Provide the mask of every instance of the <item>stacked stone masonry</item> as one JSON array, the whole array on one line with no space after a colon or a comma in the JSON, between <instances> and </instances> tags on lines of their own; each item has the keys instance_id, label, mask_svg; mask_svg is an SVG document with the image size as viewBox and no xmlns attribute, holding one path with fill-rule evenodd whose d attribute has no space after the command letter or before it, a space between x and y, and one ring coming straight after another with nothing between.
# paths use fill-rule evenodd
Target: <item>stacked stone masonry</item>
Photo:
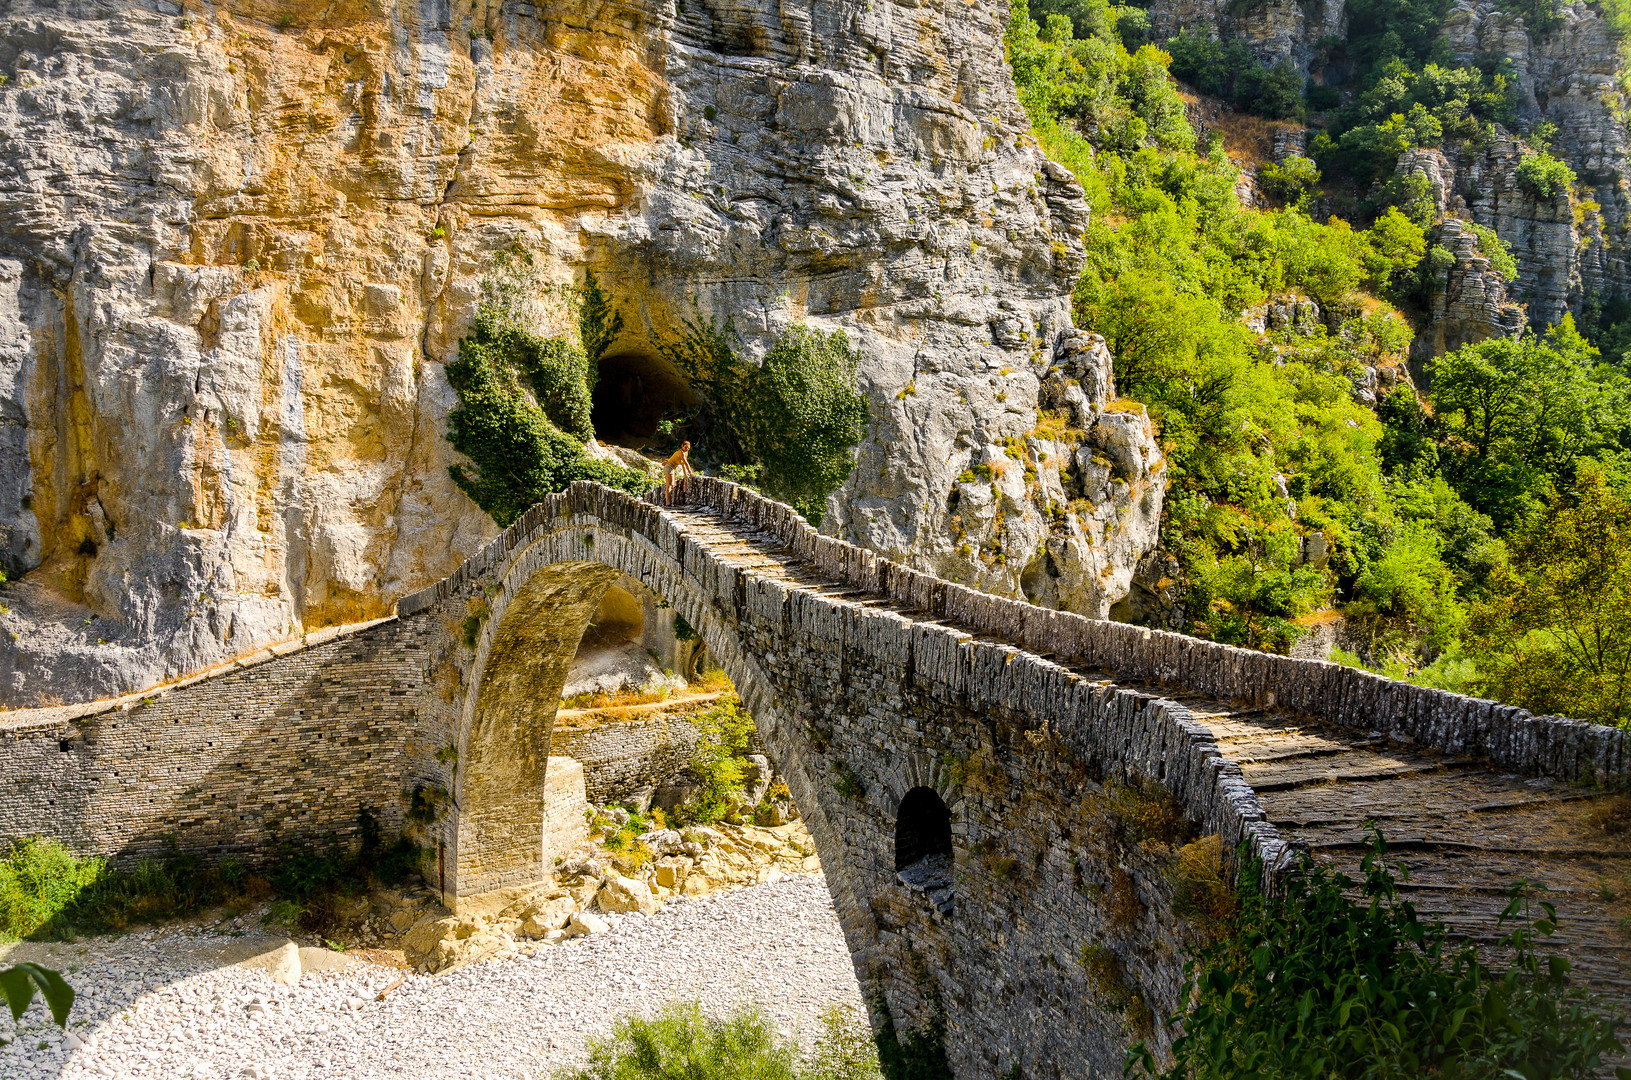
<instances>
[{"instance_id":1,"label":"stacked stone masonry","mask_svg":"<svg viewBox=\"0 0 1631 1080\"><path fill-rule=\"evenodd\" d=\"M257 852L275 838L345 832L361 801L397 823L414 792L435 794L436 820L412 828L437 861L426 869L450 904L546 876L543 788L556 704L576 643L608 583L625 573L670 601L733 681L810 827L863 984L877 989L904 1030L941 1021L956 1075L1052 1077L1116 1072L1127 1044L1145 1036L1164 1054L1165 1030L1148 1022L1181 1006L1182 949L1199 931L1173 914L1175 846L1197 836L1249 844L1277 874L1293 867L1299 847L1340 862L1353 851L1366 818L1397 820L1445 913L1482 933L1481 893L1456 892L1454 851L1500 875L1557 876L1571 886L1555 896L1594 985L1623 995L1631 958L1608 910L1579 884L1596 872L1631 873L1626 851L1584 834L1594 791L1626 781L1624 733L1414 687L1321 662L1274 657L995 598L927 576L815 531L789 508L717 480L698 478L683 483L671 509L583 483L540 503L443 582L400 601L396 617L330 642L133 704L128 701L72 719L12 714L0 755L0 780L26 798L7 799L0 826L10 836L44 832L123 859L173 840L195 850ZM897 875L893 832L902 798L918 787L932 788L950 810L955 870L948 903ZM1177 807L1185 828L1164 837L1132 828L1129 804ZM1087 947L1114 958L1090 979L1081 959Z\"/></svg>"}]
</instances>

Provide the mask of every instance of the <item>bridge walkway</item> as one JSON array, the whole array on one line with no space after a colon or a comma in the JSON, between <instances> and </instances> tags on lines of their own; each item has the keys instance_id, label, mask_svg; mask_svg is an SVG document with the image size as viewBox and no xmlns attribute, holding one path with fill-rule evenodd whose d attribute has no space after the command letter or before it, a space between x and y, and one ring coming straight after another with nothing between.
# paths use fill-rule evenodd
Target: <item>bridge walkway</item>
<instances>
[{"instance_id":1,"label":"bridge walkway","mask_svg":"<svg viewBox=\"0 0 1631 1080\"><path fill-rule=\"evenodd\" d=\"M1240 765L1270 821L1318 861L1357 876L1369 821L1380 827L1389 844L1389 862L1403 862L1409 873L1400 890L1426 918L1442 919L1455 934L1492 947L1505 932L1496 922L1514 883L1524 878L1547 886L1541 897L1556 905L1560 927L1540 948L1569 956L1577 975L1614 1001L1631 1002L1631 800L1557 782L1501 773L1484 761L1402 746L1375 735L1304 719L1272 709L1236 709L1226 702L1184 695L1170 688L1121 683L1124 687L1175 700L1211 729L1223 753ZM732 564L828 597L911 616L922 615L892 599L826 578L774 539L701 508L676 507L684 532ZM1081 676L1101 684L1117 681L1103 671L1081 670Z\"/></svg>"}]
</instances>

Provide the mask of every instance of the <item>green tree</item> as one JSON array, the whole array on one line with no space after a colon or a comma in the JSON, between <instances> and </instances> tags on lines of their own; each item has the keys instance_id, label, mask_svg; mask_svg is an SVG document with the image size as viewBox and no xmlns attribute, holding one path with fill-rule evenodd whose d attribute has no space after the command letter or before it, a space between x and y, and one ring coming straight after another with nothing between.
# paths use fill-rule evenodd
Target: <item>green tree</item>
<instances>
[{"instance_id":1,"label":"green tree","mask_svg":"<svg viewBox=\"0 0 1631 1080\"><path fill-rule=\"evenodd\" d=\"M753 460L762 467L765 491L789 502L813 522L821 521L827 496L846 480L854 466L854 449L864 435L868 414L866 397L857 388L860 358L840 329L829 334L795 323L779 338L749 381L751 409L745 438Z\"/></svg>"},{"instance_id":2,"label":"green tree","mask_svg":"<svg viewBox=\"0 0 1631 1080\"><path fill-rule=\"evenodd\" d=\"M1431 397L1445 433L1447 474L1465 499L1505 527L1538 503L1551 485L1567 482L1579 460L1617 447L1628 425L1626 384L1623 375L1608 366L1595 364L1596 351L1576 331L1571 317L1541 336L1490 339L1448 353L1431 362Z\"/></svg>"},{"instance_id":3,"label":"green tree","mask_svg":"<svg viewBox=\"0 0 1631 1080\"><path fill-rule=\"evenodd\" d=\"M1365 268L1373 286L1380 290L1390 289L1396 281L1406 279L1424 257L1426 246L1424 230L1396 207L1390 207L1376 219L1364 235L1368 249L1364 257Z\"/></svg>"},{"instance_id":4,"label":"green tree","mask_svg":"<svg viewBox=\"0 0 1631 1080\"><path fill-rule=\"evenodd\" d=\"M1301 208L1313 192L1320 179L1319 171L1313 160L1300 156L1291 156L1280 162L1264 164L1258 171L1258 180L1266 194L1284 204Z\"/></svg>"},{"instance_id":5,"label":"green tree","mask_svg":"<svg viewBox=\"0 0 1631 1080\"><path fill-rule=\"evenodd\" d=\"M1491 583L1491 600L1475 612L1473 632L1480 651L1478 689L1501 700L1541 714L1555 714L1607 723L1631 723L1631 501L1609 483L1599 468L1582 468L1573 497L1557 496L1510 542L1510 564L1498 568Z\"/></svg>"}]
</instances>

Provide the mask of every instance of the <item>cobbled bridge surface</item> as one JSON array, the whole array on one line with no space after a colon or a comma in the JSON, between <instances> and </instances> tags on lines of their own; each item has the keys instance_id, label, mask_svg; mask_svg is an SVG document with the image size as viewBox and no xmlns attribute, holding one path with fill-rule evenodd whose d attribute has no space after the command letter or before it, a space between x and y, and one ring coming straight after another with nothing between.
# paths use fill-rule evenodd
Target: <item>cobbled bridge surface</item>
<instances>
[{"instance_id":1,"label":"cobbled bridge surface","mask_svg":"<svg viewBox=\"0 0 1631 1080\"><path fill-rule=\"evenodd\" d=\"M811 828L861 981L901 1029L939 1031L958 1077L1119 1075L1123 1049L1180 1005L1183 951L1200 931L1176 912L1178 844L1247 845L1277 874L1293 868L1301 852L1346 866L1358 861L1368 820L1383 828L1419 909L1477 940L1493 942L1510 883L1524 877L1546 883L1562 923L1550 944L1570 955L1581 978L1619 1004L1631 999L1631 936L1620 928L1631 851L1592 820L1631 767L1625 733L1404 684L1333 664L1278 657L1031 606L935 579L818 533L787 507L718 480L685 480L671 509L586 483L541 502L445 581L400 601L395 617L280 647L162 690L96 705L12 713L0 721L0 839L45 834L125 862L166 847L257 858L283 841L348 834L362 804L435 851L426 873L450 905L548 877L541 793L552 724L575 645L610 582L627 572L667 599L735 683ZM1183 836L1160 826L1166 807L1181 809Z\"/></svg>"}]
</instances>

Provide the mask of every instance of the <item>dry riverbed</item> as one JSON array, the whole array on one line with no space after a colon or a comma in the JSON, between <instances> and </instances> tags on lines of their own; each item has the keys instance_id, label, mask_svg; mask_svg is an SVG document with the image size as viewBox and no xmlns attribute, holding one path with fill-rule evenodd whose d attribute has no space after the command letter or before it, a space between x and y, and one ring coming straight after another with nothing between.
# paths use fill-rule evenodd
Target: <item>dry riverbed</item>
<instances>
[{"instance_id":1,"label":"dry riverbed","mask_svg":"<svg viewBox=\"0 0 1631 1080\"><path fill-rule=\"evenodd\" d=\"M861 995L829 895L820 874L805 874L695 899L679 899L658 913L606 915L609 931L536 947L533 954L490 960L432 977L320 950L302 949L299 983L283 986L272 977L281 962L287 980L289 955L275 952L282 939L255 933L235 936L192 927L153 930L65 945L11 947L9 960L38 959L64 970L80 995L66 1034L53 1027L37 1001L14 1032L8 1013L0 1016L0 1038L18 1037L0 1051L0 1077L263 1078L535 1078L584 1061L586 1036L608 1033L615 1019L630 1012L651 1013L673 999L700 1000L708 1011L723 1013L744 1002L760 1004L778 1029L813 1042L820 1014L832 1004L850 1005L862 1017Z\"/></svg>"}]
</instances>

